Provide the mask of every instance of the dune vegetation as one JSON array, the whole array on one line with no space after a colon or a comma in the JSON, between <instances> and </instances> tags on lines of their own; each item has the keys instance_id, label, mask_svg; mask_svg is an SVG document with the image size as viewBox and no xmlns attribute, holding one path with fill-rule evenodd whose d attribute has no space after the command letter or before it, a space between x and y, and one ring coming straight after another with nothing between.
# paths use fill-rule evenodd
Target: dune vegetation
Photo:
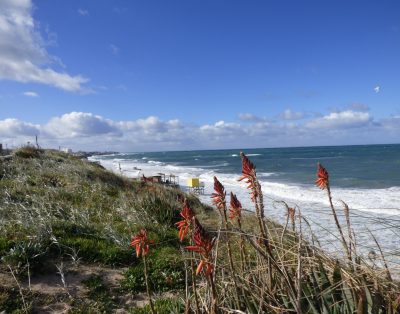
<instances>
[{"instance_id":1,"label":"dune vegetation","mask_svg":"<svg viewBox=\"0 0 400 314\"><path fill-rule=\"evenodd\" d=\"M253 163L242 153L242 178L236 178L246 183L254 206L254 214L245 212L236 196L226 192L222 182L214 181L213 208L200 203L196 196L156 184L131 180L108 171L98 164L56 151L24 147L13 152L12 157L0 160L0 312L11 313L288 313L399 313L400 287L386 266L383 254L379 257L382 267L378 268L362 258L357 249L357 235L352 230L350 218L342 226L337 218L337 210L343 210L347 218L349 207L335 208L331 201L332 222L338 229L344 257L340 260L332 258L318 247L317 237L310 235L308 223L299 210L285 206L288 221L283 227L265 217L262 192ZM322 194L331 200L328 172L319 164L316 183Z\"/></svg>"}]
</instances>

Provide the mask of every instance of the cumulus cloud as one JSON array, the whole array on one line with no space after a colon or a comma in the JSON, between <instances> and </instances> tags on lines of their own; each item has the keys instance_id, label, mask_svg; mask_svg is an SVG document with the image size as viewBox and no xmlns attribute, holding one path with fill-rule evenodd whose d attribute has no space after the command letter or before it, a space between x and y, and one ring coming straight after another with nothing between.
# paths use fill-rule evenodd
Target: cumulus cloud
<instances>
[{"instance_id":1,"label":"cumulus cloud","mask_svg":"<svg viewBox=\"0 0 400 314\"><path fill-rule=\"evenodd\" d=\"M61 117L53 117L44 128L48 135L56 137L67 138L74 138L82 136L93 136L111 134L120 134L118 129L113 121L91 113L76 112L73 112L62 115Z\"/></svg>"},{"instance_id":2,"label":"cumulus cloud","mask_svg":"<svg viewBox=\"0 0 400 314\"><path fill-rule=\"evenodd\" d=\"M368 112L363 112L357 111L347 110L340 112L333 112L329 114L324 116L307 122L305 126L309 128L316 129L329 129L350 128L354 128L364 126L369 124L373 120Z\"/></svg>"},{"instance_id":3,"label":"cumulus cloud","mask_svg":"<svg viewBox=\"0 0 400 314\"><path fill-rule=\"evenodd\" d=\"M400 116L393 116L380 120L374 120L370 113L364 111L347 110L336 112L332 112L320 117L306 117L304 121L259 121L231 122L222 120L212 123L200 125L192 124L177 119L165 120L155 116L143 118L119 121L112 120L92 113L72 112L53 118L41 125L37 125L15 119L0 120L0 142L12 145L34 140L34 135L40 135L40 144L46 147L66 146L74 149L95 150L146 151L175 150L243 147L241 148L256 147L326 145L355 144L365 144L373 142L400 142Z\"/></svg>"},{"instance_id":4,"label":"cumulus cloud","mask_svg":"<svg viewBox=\"0 0 400 314\"><path fill-rule=\"evenodd\" d=\"M381 88L380 86L375 86L374 89L375 93L379 93Z\"/></svg>"},{"instance_id":5,"label":"cumulus cloud","mask_svg":"<svg viewBox=\"0 0 400 314\"><path fill-rule=\"evenodd\" d=\"M64 72L54 70L50 66L57 58L50 56L45 49L45 44L43 39L32 16L32 4L31 0L2 0L0 3L0 79L11 80L21 82L33 82L40 83L56 87L69 92L84 92L88 90L83 85L89 80L79 75L72 76Z\"/></svg>"},{"instance_id":6,"label":"cumulus cloud","mask_svg":"<svg viewBox=\"0 0 400 314\"><path fill-rule=\"evenodd\" d=\"M38 93L31 91L27 91L22 94L25 96L34 98L39 97Z\"/></svg>"},{"instance_id":7,"label":"cumulus cloud","mask_svg":"<svg viewBox=\"0 0 400 314\"><path fill-rule=\"evenodd\" d=\"M32 136L36 135L40 133L40 126L14 119L8 118L10 119L0 120L0 141L2 137L3 138L16 138L22 136Z\"/></svg>"}]
</instances>

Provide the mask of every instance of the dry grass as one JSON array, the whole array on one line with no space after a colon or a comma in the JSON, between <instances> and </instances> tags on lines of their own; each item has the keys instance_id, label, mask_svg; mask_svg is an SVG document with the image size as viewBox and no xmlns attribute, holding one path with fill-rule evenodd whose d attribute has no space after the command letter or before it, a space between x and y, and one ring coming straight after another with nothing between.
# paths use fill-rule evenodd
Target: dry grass
<instances>
[{"instance_id":1,"label":"dry grass","mask_svg":"<svg viewBox=\"0 0 400 314\"><path fill-rule=\"evenodd\" d=\"M22 148L9 159L0 161L0 280L0 311L20 313L39 312L44 308L63 308L70 313L111 313L117 310L134 313L147 313L151 308L135 308L135 300L146 291L143 262L135 257L130 244L131 236L146 227L150 239L156 242L146 257L147 277L154 298L154 310L160 313L383 313L399 313L399 285L385 265L385 253L376 241L378 254L373 263L359 254L358 234L353 233L351 217L346 209L332 208L332 224L340 228L338 240L343 248L342 259L335 259L319 248L317 236L311 234L310 223L301 213L299 208L293 209L281 202L282 208L288 213L286 225L282 226L264 217L263 196L254 167L248 159L243 176L248 183L255 206L255 214L242 211L239 225L236 217L228 219L229 202L220 186L216 192L218 209L211 211L194 197L182 194L179 190L134 182L106 171L100 166L59 152ZM184 197L189 197L188 204L195 213L202 240L210 239L213 245L209 255L190 252L184 248L197 243L192 238L196 229L192 228L184 242L179 241L175 224L180 218L179 213ZM71 272L97 268L101 270L77 284L86 289L83 296L74 295L70 289ZM57 295L40 294L34 290L41 278L49 277L58 279ZM118 279L111 284L100 276L102 269L112 269ZM200 259L212 264L212 274L206 274L207 266L195 277L195 271ZM330 191L320 193L331 199ZM336 219L340 212L346 219ZM382 267L376 267L380 258Z\"/></svg>"}]
</instances>

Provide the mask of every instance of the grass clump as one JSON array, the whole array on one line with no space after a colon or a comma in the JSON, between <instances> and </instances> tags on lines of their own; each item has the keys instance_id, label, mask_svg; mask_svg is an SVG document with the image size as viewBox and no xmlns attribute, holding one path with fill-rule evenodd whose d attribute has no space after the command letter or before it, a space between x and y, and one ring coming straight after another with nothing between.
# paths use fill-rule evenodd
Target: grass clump
<instances>
[{"instance_id":1,"label":"grass clump","mask_svg":"<svg viewBox=\"0 0 400 314\"><path fill-rule=\"evenodd\" d=\"M30 146L15 151L11 160L1 161L0 198L0 231L2 235L0 242L0 253L4 258L2 262L11 261L15 264L26 263L27 254L32 254L38 263L45 262L46 258L57 259L70 259L71 255L83 261L100 263L106 265L131 265L134 260L129 248L130 238L143 224L154 224L171 228L177 220L179 201L183 196L181 192L171 189L167 190L161 187L149 187L109 172L99 165L56 151L40 150ZM32 252L33 246L39 250ZM197 200L197 206L201 206Z\"/></svg>"},{"instance_id":2,"label":"grass clump","mask_svg":"<svg viewBox=\"0 0 400 314\"><path fill-rule=\"evenodd\" d=\"M32 306L33 305L29 304L25 307L21 299L18 289L6 289L0 285L0 312L2 313L13 314L22 314L31 313L32 311Z\"/></svg>"},{"instance_id":3,"label":"grass clump","mask_svg":"<svg viewBox=\"0 0 400 314\"><path fill-rule=\"evenodd\" d=\"M168 291L179 290L185 287L185 273L184 264L181 258L181 253L177 248L169 246L156 248L150 253L148 258L149 278L149 283L153 291L159 293ZM137 293L146 291L144 271L144 266L141 260L137 265L131 267L124 273L124 278L121 283L123 289L133 293Z\"/></svg>"},{"instance_id":4,"label":"grass clump","mask_svg":"<svg viewBox=\"0 0 400 314\"><path fill-rule=\"evenodd\" d=\"M159 299L154 302L154 306L157 313L160 314L177 314L184 313L184 309L185 309L184 305L182 301L177 299ZM129 312L131 314L147 314L151 312L150 306L146 305L145 307L139 308L130 309Z\"/></svg>"},{"instance_id":5,"label":"grass clump","mask_svg":"<svg viewBox=\"0 0 400 314\"><path fill-rule=\"evenodd\" d=\"M38 158L42 155L44 151L43 150L30 145L28 145L20 148L15 151L14 152L14 156L21 158Z\"/></svg>"},{"instance_id":6,"label":"grass clump","mask_svg":"<svg viewBox=\"0 0 400 314\"><path fill-rule=\"evenodd\" d=\"M113 309L114 309L116 305L114 301L115 301L110 292L108 288L105 284L101 276L95 275L83 281L83 283L88 290L88 298L96 304L86 305L87 309L91 309L92 310L96 309L97 312L104 313L111 313Z\"/></svg>"},{"instance_id":7,"label":"grass clump","mask_svg":"<svg viewBox=\"0 0 400 314\"><path fill-rule=\"evenodd\" d=\"M24 147L14 153L13 158L0 162L0 273L11 272L15 276L15 281L44 272L55 272L56 266L61 279L63 274L59 266L68 261L77 264L83 262L98 266L128 267L120 281L121 293L137 294L146 291L150 301L154 297L155 302L142 308L130 309L130 313L180 313L185 310L200 313L378 313L397 313L400 309L398 298L400 291L399 283L392 277L381 249L382 270L358 253L356 235L352 230L348 206L344 206L345 224L340 223L330 190L328 172L320 165L318 169L317 185L327 193L334 225L338 229L343 250L343 259L334 259L317 247L314 235L307 238L308 222L298 209L290 208L283 202L287 216L286 226L281 226L265 217L263 196L254 165L242 154L242 173L255 208L255 215L242 215L241 203L232 193L230 198L216 177L213 198L217 210L211 212L194 197L188 196L175 189L132 181L104 170L101 166L55 151L45 151ZM70 313L110 313L116 310L115 293L100 276L94 275L83 282L88 291L84 298L78 297L72 300ZM24 304L21 300L26 291L0 288L0 309L10 312L30 308L31 303ZM131 237L134 233L136 239L143 239L133 243L141 254L140 258L134 257L134 249L130 247ZM177 292L184 300L165 299L165 292ZM179 219L179 237L175 226Z\"/></svg>"}]
</instances>

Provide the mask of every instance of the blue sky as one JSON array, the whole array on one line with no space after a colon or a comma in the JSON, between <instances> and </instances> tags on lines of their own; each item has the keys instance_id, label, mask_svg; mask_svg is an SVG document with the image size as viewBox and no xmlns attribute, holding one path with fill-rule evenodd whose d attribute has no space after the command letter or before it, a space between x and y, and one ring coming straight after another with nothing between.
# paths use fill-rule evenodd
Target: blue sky
<instances>
[{"instance_id":1,"label":"blue sky","mask_svg":"<svg viewBox=\"0 0 400 314\"><path fill-rule=\"evenodd\" d=\"M88 1L0 0L0 142L18 145L38 134L44 145L49 147L68 146L78 149L149 150L318 145L385 143L400 143L400 3L396 1L181 1Z\"/></svg>"}]
</instances>

